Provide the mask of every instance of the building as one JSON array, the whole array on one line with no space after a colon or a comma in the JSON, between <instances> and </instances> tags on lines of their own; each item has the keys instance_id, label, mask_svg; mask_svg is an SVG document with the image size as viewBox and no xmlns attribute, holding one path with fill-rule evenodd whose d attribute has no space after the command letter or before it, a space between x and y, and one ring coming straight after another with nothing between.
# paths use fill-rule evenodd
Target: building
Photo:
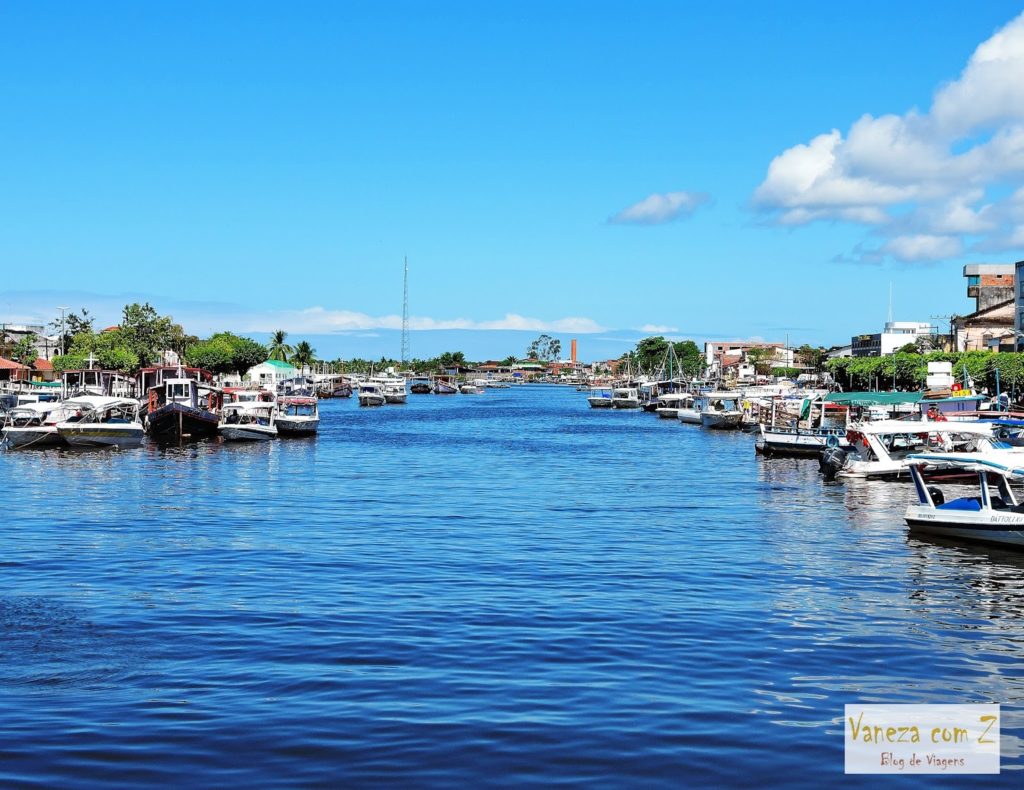
<instances>
[{"instance_id":1,"label":"building","mask_svg":"<svg viewBox=\"0 0 1024 790\"><path fill-rule=\"evenodd\" d=\"M964 266L963 275L967 280L967 296L975 299L974 312L985 310L995 305L1014 299L1015 292L1016 270L1016 264L969 264Z\"/></svg>"},{"instance_id":2,"label":"building","mask_svg":"<svg viewBox=\"0 0 1024 790\"><path fill-rule=\"evenodd\" d=\"M883 356L891 354L908 343L916 343L919 338L928 338L933 341L937 335L937 328L929 323L917 322L898 322L890 321L885 324L882 332L855 336L851 338L852 357Z\"/></svg>"},{"instance_id":3,"label":"building","mask_svg":"<svg viewBox=\"0 0 1024 790\"><path fill-rule=\"evenodd\" d=\"M48 360L60 353L60 340L58 335L46 335L46 326L9 323L2 323L0 327L0 353L10 353L13 348L28 335L34 336L34 349L38 358Z\"/></svg>"},{"instance_id":4,"label":"building","mask_svg":"<svg viewBox=\"0 0 1024 790\"><path fill-rule=\"evenodd\" d=\"M784 343L772 343L756 340L737 340L735 341L709 341L704 343L704 352L707 375L710 378L721 376L725 373L727 368L733 368L739 361L743 359L748 351L757 348L767 348L776 349L776 355L785 349ZM784 363L779 362L780 367Z\"/></svg>"},{"instance_id":5,"label":"building","mask_svg":"<svg viewBox=\"0 0 1024 790\"><path fill-rule=\"evenodd\" d=\"M245 377L252 383L260 385L268 389L275 390L279 382L296 377L298 373L298 369L286 362L275 360L268 360L249 369Z\"/></svg>"},{"instance_id":6,"label":"building","mask_svg":"<svg viewBox=\"0 0 1024 790\"><path fill-rule=\"evenodd\" d=\"M1015 317L1014 325L1015 345L1018 351L1024 350L1024 342L1022 342L1022 333L1024 333L1024 260L1015 263L1014 313Z\"/></svg>"}]
</instances>

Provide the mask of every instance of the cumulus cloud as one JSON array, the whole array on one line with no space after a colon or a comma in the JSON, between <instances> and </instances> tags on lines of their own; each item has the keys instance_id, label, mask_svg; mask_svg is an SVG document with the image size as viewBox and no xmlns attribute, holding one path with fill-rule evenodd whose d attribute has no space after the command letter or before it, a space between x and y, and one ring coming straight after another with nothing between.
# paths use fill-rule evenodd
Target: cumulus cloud
<instances>
[{"instance_id":1,"label":"cumulus cloud","mask_svg":"<svg viewBox=\"0 0 1024 790\"><path fill-rule=\"evenodd\" d=\"M1005 198L1005 186L1019 187L1024 179L1024 13L979 45L958 78L938 89L927 112L911 109L901 115L861 116L845 134L835 128L785 150L770 162L765 178L753 194L753 205L773 222L792 227L818 221L837 221L863 225L882 238L876 252L904 261L935 260L957 256L968 250L1011 245L1024 221L1024 193L1020 190Z\"/></svg>"},{"instance_id":2,"label":"cumulus cloud","mask_svg":"<svg viewBox=\"0 0 1024 790\"><path fill-rule=\"evenodd\" d=\"M271 331L275 328L285 327L292 332L325 333L385 329L400 330L402 326L401 315L372 316L365 313L346 310L333 310L318 306L301 310L277 311L252 315L246 319L244 330L252 332ZM582 317L569 317L552 320L545 320L508 313L501 319L481 321L461 318L449 319L440 319L418 316L410 316L410 330L515 330L588 334L602 332L606 329L591 319Z\"/></svg>"},{"instance_id":3,"label":"cumulus cloud","mask_svg":"<svg viewBox=\"0 0 1024 790\"><path fill-rule=\"evenodd\" d=\"M615 214L609 221L615 224L657 225L688 217L710 200L710 195L698 192L677 191L664 193L655 193Z\"/></svg>"}]
</instances>

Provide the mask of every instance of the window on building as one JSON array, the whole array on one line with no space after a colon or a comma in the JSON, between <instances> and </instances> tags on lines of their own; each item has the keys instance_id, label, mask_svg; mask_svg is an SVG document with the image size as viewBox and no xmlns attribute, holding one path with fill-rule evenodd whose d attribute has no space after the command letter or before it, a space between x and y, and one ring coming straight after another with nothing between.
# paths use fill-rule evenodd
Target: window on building
<instances>
[{"instance_id":1,"label":"window on building","mask_svg":"<svg viewBox=\"0 0 1024 790\"><path fill-rule=\"evenodd\" d=\"M980 285L980 277L978 274L973 276L968 276L968 286L976 286Z\"/></svg>"}]
</instances>

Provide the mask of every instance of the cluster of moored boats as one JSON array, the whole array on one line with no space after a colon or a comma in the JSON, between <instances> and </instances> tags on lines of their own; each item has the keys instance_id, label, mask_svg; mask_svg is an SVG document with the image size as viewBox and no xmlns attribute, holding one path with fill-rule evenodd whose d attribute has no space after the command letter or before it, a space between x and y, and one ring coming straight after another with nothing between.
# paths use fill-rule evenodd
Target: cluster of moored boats
<instances>
[{"instance_id":1,"label":"cluster of moored boats","mask_svg":"<svg viewBox=\"0 0 1024 790\"><path fill-rule=\"evenodd\" d=\"M352 385L357 392L359 406L382 406L388 404L406 404L409 393L417 395L427 394L446 395L462 394L467 395L479 395L492 388L509 388L509 383L500 380L484 379L477 379L461 382L450 376L414 377L408 380L392 372L383 375L366 378L353 377Z\"/></svg>"},{"instance_id":2,"label":"cluster of moored boats","mask_svg":"<svg viewBox=\"0 0 1024 790\"><path fill-rule=\"evenodd\" d=\"M647 410L668 418L714 430L742 430L756 434L755 449L760 455L815 459L824 478L830 481L875 480L914 483L918 501L907 508L905 518L912 531L1024 548L1024 499L1015 492L1017 485L1024 486L1024 412L1011 411L1005 397L991 399L959 385L925 392L832 392L804 389L789 385L722 390L701 382L632 382L589 393L588 400L592 408ZM944 491L938 486L974 484L974 492Z\"/></svg>"}]
</instances>

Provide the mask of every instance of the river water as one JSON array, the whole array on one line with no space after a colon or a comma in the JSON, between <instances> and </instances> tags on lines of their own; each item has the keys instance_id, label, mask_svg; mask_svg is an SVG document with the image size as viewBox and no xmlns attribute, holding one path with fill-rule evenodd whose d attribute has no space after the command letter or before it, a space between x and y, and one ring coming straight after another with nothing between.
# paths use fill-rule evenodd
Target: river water
<instances>
[{"instance_id":1,"label":"river water","mask_svg":"<svg viewBox=\"0 0 1024 790\"><path fill-rule=\"evenodd\" d=\"M974 784L1020 786L1024 761L1024 556L909 538L900 516L912 490L895 484L822 484L814 462L757 459L749 435L712 433L642 413L595 411L572 389L529 386L471 396L411 396L408 406L360 410L354 400L323 402L320 438L253 445L200 444L121 451L27 451L0 455L4 496L0 583L0 784L50 787L171 784L200 786L597 784L612 786L877 784L874 778L843 777L843 704L853 702L1001 702L1003 773Z\"/></svg>"}]
</instances>

